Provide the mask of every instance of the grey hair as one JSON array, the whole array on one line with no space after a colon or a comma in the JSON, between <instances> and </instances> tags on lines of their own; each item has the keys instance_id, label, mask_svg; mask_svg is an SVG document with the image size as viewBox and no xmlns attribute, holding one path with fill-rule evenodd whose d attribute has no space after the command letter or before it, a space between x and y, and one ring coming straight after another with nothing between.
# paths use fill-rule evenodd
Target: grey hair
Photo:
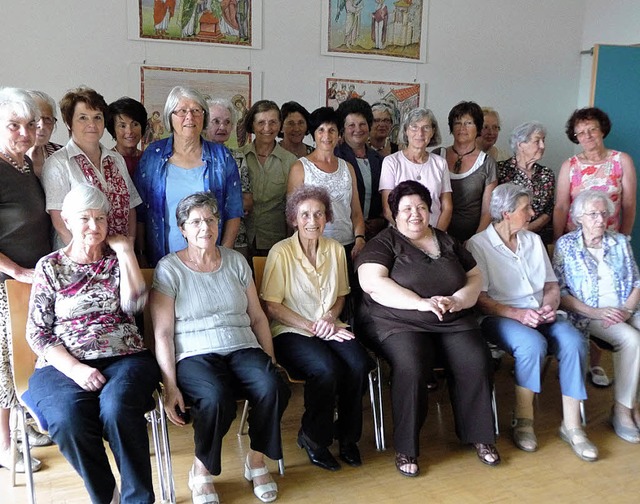
<instances>
[{"instance_id":1,"label":"grey hair","mask_svg":"<svg viewBox=\"0 0 640 504\"><path fill-rule=\"evenodd\" d=\"M209 208L214 216L218 219L220 218L217 201L214 195L209 192L198 192L181 199L176 208L176 218L178 227L182 228L189 217L190 212L197 208Z\"/></svg>"},{"instance_id":2,"label":"grey hair","mask_svg":"<svg viewBox=\"0 0 640 504\"><path fill-rule=\"evenodd\" d=\"M517 207L519 199L524 196L528 197L530 202L532 199L532 192L521 186L511 183L505 183L497 186L493 191L490 204L490 214L493 222L502 222L504 212L511 213L515 211Z\"/></svg>"},{"instance_id":3,"label":"grey hair","mask_svg":"<svg viewBox=\"0 0 640 504\"><path fill-rule=\"evenodd\" d=\"M499 113L494 108L490 107L482 107L481 109L483 113L483 116L490 115L491 115L495 116L498 122L498 126L502 125L501 124L501 121Z\"/></svg>"},{"instance_id":4,"label":"grey hair","mask_svg":"<svg viewBox=\"0 0 640 504\"><path fill-rule=\"evenodd\" d=\"M582 191L577 195L571 205L570 212L571 220L577 224L581 224L580 220L584 214L584 211L587 204L598 200L605 202L609 215L613 214L615 210L615 207L608 194L601 191L591 189Z\"/></svg>"},{"instance_id":5,"label":"grey hair","mask_svg":"<svg viewBox=\"0 0 640 504\"><path fill-rule=\"evenodd\" d=\"M540 133L544 136L546 136L547 131L544 125L537 121L530 121L519 125L512 130L509 141L510 147L513 153L516 154L518 145L524 142L528 142L533 134Z\"/></svg>"},{"instance_id":6,"label":"grey hair","mask_svg":"<svg viewBox=\"0 0 640 504\"><path fill-rule=\"evenodd\" d=\"M408 140L406 132L410 125L422 120L427 119L430 121L433 129L433 134L430 141L427 146L428 147L440 144L441 142L441 135L436 117L430 109L422 108L418 107L411 110L405 114L400 126L399 140L401 144L408 145Z\"/></svg>"},{"instance_id":7,"label":"grey hair","mask_svg":"<svg viewBox=\"0 0 640 504\"><path fill-rule=\"evenodd\" d=\"M39 118L40 114L36 103L26 90L20 88L10 87L0 88L0 109L6 110L14 114L17 118L27 120L35 120Z\"/></svg>"},{"instance_id":8,"label":"grey hair","mask_svg":"<svg viewBox=\"0 0 640 504\"><path fill-rule=\"evenodd\" d=\"M48 94L42 91L34 90L27 90L27 92L35 101L40 100L48 104L52 111L53 117L57 119L56 104L54 99Z\"/></svg>"},{"instance_id":9,"label":"grey hair","mask_svg":"<svg viewBox=\"0 0 640 504\"><path fill-rule=\"evenodd\" d=\"M188 99L196 102L204 110L204 116L203 127L207 125L209 120L209 108L206 99L199 91L194 88L183 86L175 86L170 92L166 101L163 113L163 122L166 130L168 130L173 133L173 128L171 120L171 116L182 98Z\"/></svg>"},{"instance_id":10,"label":"grey hair","mask_svg":"<svg viewBox=\"0 0 640 504\"><path fill-rule=\"evenodd\" d=\"M225 98L214 98L208 97L206 101L209 110L213 106L219 106L224 108L228 110L230 114L231 119L232 127L235 127L238 119L236 110L234 106L231 101ZM208 120L205 124L205 128L208 127Z\"/></svg>"},{"instance_id":11,"label":"grey hair","mask_svg":"<svg viewBox=\"0 0 640 504\"><path fill-rule=\"evenodd\" d=\"M378 111L380 111L388 113L393 120L393 110L391 106L387 103L383 102L377 102L371 105L371 107L372 113Z\"/></svg>"},{"instance_id":12,"label":"grey hair","mask_svg":"<svg viewBox=\"0 0 640 504\"><path fill-rule=\"evenodd\" d=\"M99 210L106 214L109 212L110 206L108 199L97 187L86 184L79 184L71 189L64 198L61 210L61 215L68 219L71 215L90 210Z\"/></svg>"}]
</instances>

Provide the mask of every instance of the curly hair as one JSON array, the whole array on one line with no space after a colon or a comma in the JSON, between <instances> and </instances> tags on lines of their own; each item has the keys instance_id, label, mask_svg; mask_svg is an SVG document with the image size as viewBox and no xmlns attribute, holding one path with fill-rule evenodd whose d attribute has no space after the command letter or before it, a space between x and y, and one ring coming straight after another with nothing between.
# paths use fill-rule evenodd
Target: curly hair
<instances>
[{"instance_id":1,"label":"curly hair","mask_svg":"<svg viewBox=\"0 0 640 504\"><path fill-rule=\"evenodd\" d=\"M373 121L373 115L371 107L366 101L359 98L351 98L339 104L337 111L339 115L341 124L339 125L341 133L343 132L344 124L347 116L351 114L357 114L363 116L368 125L369 129L371 129Z\"/></svg>"},{"instance_id":2,"label":"curly hair","mask_svg":"<svg viewBox=\"0 0 640 504\"><path fill-rule=\"evenodd\" d=\"M331 201L329 194L325 188L319 186L307 185L303 184L288 195L286 203L285 214L287 223L293 227L296 227L297 216L299 207L304 201L311 200L317 201L324 205L325 209L325 214L327 222L332 222L333 216Z\"/></svg>"},{"instance_id":3,"label":"curly hair","mask_svg":"<svg viewBox=\"0 0 640 504\"><path fill-rule=\"evenodd\" d=\"M388 199L388 204L394 220L396 219L399 209L400 202L403 197L416 195L420 197L427 206L427 208L431 213L432 198L428 189L418 181L407 180L400 183L390 192Z\"/></svg>"},{"instance_id":4,"label":"curly hair","mask_svg":"<svg viewBox=\"0 0 640 504\"><path fill-rule=\"evenodd\" d=\"M593 107L585 107L574 111L566 123L565 132L569 140L575 144L579 143L578 139L575 134L575 127L577 123L587 121L593 120L597 121L604 138L606 138L610 131L612 126L611 122L607 114L599 108Z\"/></svg>"}]
</instances>

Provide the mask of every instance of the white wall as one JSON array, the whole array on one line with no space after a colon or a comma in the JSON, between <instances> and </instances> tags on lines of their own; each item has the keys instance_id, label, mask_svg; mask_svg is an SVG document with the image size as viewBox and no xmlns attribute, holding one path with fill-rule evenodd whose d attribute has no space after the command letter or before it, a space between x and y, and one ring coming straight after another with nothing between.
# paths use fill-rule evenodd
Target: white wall
<instances>
[{"instance_id":1,"label":"white wall","mask_svg":"<svg viewBox=\"0 0 640 504\"><path fill-rule=\"evenodd\" d=\"M32 2L3 2L3 42L0 46L0 84L41 89L59 99L66 89L82 83L96 88L109 101L126 94L139 98L139 87L130 83L136 78L135 65L142 64L227 69L263 72L262 96L279 102L295 99L312 109L320 105L320 87L322 79L329 76L383 80L427 82L428 106L433 109L443 129L444 144L451 142L446 125L447 112L462 98L498 108L504 120L500 144L505 149L510 129L525 120L541 120L548 128L546 164L555 169L572 151L572 146L562 133L564 123L577 102L581 61L580 51L587 43L584 34L586 5L587 23L598 28L603 14L611 10L611 4L621 4L618 19L625 19L635 1L557 0L431 0L429 4L428 61L421 64L320 56L321 0L263 0L263 50L253 50L185 44L169 44L127 40L127 10L125 1L36 0ZM66 136L61 124L55 138L62 142Z\"/></svg>"}]
</instances>

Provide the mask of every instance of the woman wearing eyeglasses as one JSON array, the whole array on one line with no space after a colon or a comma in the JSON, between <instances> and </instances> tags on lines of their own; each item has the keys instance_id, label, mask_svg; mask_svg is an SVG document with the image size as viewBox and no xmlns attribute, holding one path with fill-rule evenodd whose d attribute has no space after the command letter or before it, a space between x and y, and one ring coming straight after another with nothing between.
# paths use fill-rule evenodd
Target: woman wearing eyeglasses
<instances>
[{"instance_id":1,"label":"woman wearing eyeglasses","mask_svg":"<svg viewBox=\"0 0 640 504\"><path fill-rule=\"evenodd\" d=\"M373 120L368 143L370 148L378 152L381 156L385 157L398 151L398 144L391 141L390 138L394 125L393 116L393 110L390 105L384 102L376 102L371 107L373 115Z\"/></svg>"},{"instance_id":2,"label":"woman wearing eyeglasses","mask_svg":"<svg viewBox=\"0 0 640 504\"><path fill-rule=\"evenodd\" d=\"M36 138L34 146L26 152L28 157L32 160L34 173L40 178L45 160L56 151L62 148L63 146L49 141L56 126L57 121L56 114L56 104L53 98L46 93L39 91L32 90L27 92L36 103L40 113L40 117L37 123Z\"/></svg>"},{"instance_id":3,"label":"woman wearing eyeglasses","mask_svg":"<svg viewBox=\"0 0 640 504\"><path fill-rule=\"evenodd\" d=\"M233 248L243 212L240 179L236 163L230 151L222 145L207 141L202 136L204 125L208 124L209 108L205 99L200 92L192 88L176 86L170 92L164 107L163 120L165 126L171 133L170 137L151 143L144 153L135 176L135 182L143 202L139 209L138 221L145 226L139 230L137 243L140 253L152 267L166 254L185 248L185 240L177 223L175 211L179 201L186 196L201 191L211 192L215 195L220 211L218 243L229 248Z\"/></svg>"}]
</instances>

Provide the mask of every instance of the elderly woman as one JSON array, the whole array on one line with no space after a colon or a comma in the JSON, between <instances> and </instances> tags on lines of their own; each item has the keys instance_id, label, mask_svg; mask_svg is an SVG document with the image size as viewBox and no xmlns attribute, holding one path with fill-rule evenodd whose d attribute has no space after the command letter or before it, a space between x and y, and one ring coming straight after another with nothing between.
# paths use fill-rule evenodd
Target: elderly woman
<instances>
[{"instance_id":1,"label":"elderly woman","mask_svg":"<svg viewBox=\"0 0 640 504\"><path fill-rule=\"evenodd\" d=\"M491 221L489 209L491 194L497 183L495 159L476 147L476 141L483 127L484 117L481 108L475 102L463 101L452 108L448 117L449 129L454 138L453 146L442 148L437 152L446 159L450 173L453 203L453 209L451 221L447 232L461 241L466 241L473 235L484 230Z\"/></svg>"},{"instance_id":2,"label":"elderly woman","mask_svg":"<svg viewBox=\"0 0 640 504\"><path fill-rule=\"evenodd\" d=\"M233 248L238 230L240 219L243 214L240 181L237 166L230 152L224 146L204 140L202 136L204 125L208 123L209 109L204 97L196 89L177 86L170 91L165 104L163 118L165 126L172 133L169 137L153 143L145 150L135 175L135 182L143 202L139 210L138 220L143 224L144 233L139 233L138 243L149 264L153 267L165 254L183 249L185 244L181 228L177 223L175 210L182 198L198 191L208 191L214 194L221 210L218 233L219 243L226 247Z\"/></svg>"},{"instance_id":3,"label":"elderly woman","mask_svg":"<svg viewBox=\"0 0 640 504\"><path fill-rule=\"evenodd\" d=\"M528 452L537 451L538 445L533 428L533 398L541 389L541 372L548 352L558 359L560 386L562 394L563 420L559 431L561 438L569 444L577 456L586 461L595 461L598 457L597 448L590 442L581 426L579 405L586 397L584 378L587 352L586 339L569 321L557 315L560 298L558 283L544 245L538 235L525 229L533 216L531 192L517 185L508 182L497 187L491 198L491 214L493 221L485 231L469 239L468 245L482 273L482 291L478 299L478 307L485 316L481 325L486 338L514 356L515 362L515 403L513 424L513 442L519 448Z\"/></svg>"},{"instance_id":4,"label":"elderly woman","mask_svg":"<svg viewBox=\"0 0 640 504\"><path fill-rule=\"evenodd\" d=\"M136 230L136 214L135 207L142 202L130 177L124 160L121 155L103 146L100 141L105 129L105 118L108 112L108 107L103 97L94 90L86 87L79 87L66 93L60 102L61 115L71 137L67 144L48 158L43 169L42 182L46 196L46 206L57 234L55 245L59 247L69 244L72 236L61 215L62 201L71 188L81 184L87 184L95 186L105 194L109 202L108 235L121 235L134 237Z\"/></svg>"},{"instance_id":5,"label":"elderly woman","mask_svg":"<svg viewBox=\"0 0 640 504\"><path fill-rule=\"evenodd\" d=\"M371 107L373 119L368 144L370 148L376 151L383 157L387 156L398 151L398 144L391 142L390 137L391 132L394 125L393 116L393 110L390 105L384 102L376 102Z\"/></svg>"},{"instance_id":6,"label":"elderly woman","mask_svg":"<svg viewBox=\"0 0 640 504\"><path fill-rule=\"evenodd\" d=\"M30 394L49 425L49 433L65 457L81 477L93 503L154 503L154 498L145 412L153 408L152 394L161 378L153 355L145 349L132 314L142 308L146 299L145 283L135 257L132 242L122 235L108 235L109 201L97 187L77 184L64 198L61 216L72 237L70 244L42 258L37 264L33 281L26 335L30 345L38 356L35 371L29 381ZM103 443L103 438L108 442L120 472L122 498L118 500L119 493Z\"/></svg>"},{"instance_id":7,"label":"elderly woman","mask_svg":"<svg viewBox=\"0 0 640 504\"><path fill-rule=\"evenodd\" d=\"M545 151L546 128L540 122L532 121L517 126L512 132L510 138L510 146L514 154L510 159L497 163L499 184L511 182L527 189L531 192L533 198L531 202L534 216L527 225L527 229L540 235L544 244L552 243L552 231L551 218L553 214L555 182L555 176L552 170L538 163Z\"/></svg>"},{"instance_id":8,"label":"elderly woman","mask_svg":"<svg viewBox=\"0 0 640 504\"><path fill-rule=\"evenodd\" d=\"M255 134L255 140L240 149L246 160L249 171L249 177L253 192L254 206L245 218L249 248L249 255L267 255L269 250L273 245L287 236L287 228L284 215L287 184L290 168L297 160L296 156L283 148L275 140L282 123L280 110L274 101L262 100L253 104L245 118L244 127L249 134Z\"/></svg>"},{"instance_id":9,"label":"elderly woman","mask_svg":"<svg viewBox=\"0 0 640 504\"><path fill-rule=\"evenodd\" d=\"M496 161L502 161L508 159L509 155L501 150L496 144L501 128L500 117L497 111L490 107L482 107L483 117L483 125L479 135L476 140L476 146L481 150L489 155Z\"/></svg>"},{"instance_id":10,"label":"elderly woman","mask_svg":"<svg viewBox=\"0 0 640 504\"><path fill-rule=\"evenodd\" d=\"M373 116L370 105L362 99L352 98L340 103L338 110L342 142L335 147L334 152L337 157L343 159L353 167L355 173L358 196L365 223L365 233L366 239L370 239L386 226L382 210L382 202L379 190L379 183L383 156L368 146L367 142L373 122Z\"/></svg>"},{"instance_id":11,"label":"elderly woman","mask_svg":"<svg viewBox=\"0 0 640 504\"><path fill-rule=\"evenodd\" d=\"M357 184L353 166L335 155L334 151L339 139L339 115L332 107L322 107L313 111L309 120L309 128L312 133L317 147L311 154L298 160L291 168L288 180L288 193L290 194L303 184L323 187L327 189L332 202L333 219L324 225L324 235L337 241L344 246L351 258L355 257L365 244L365 225L359 201Z\"/></svg>"},{"instance_id":12,"label":"elderly woman","mask_svg":"<svg viewBox=\"0 0 640 504\"><path fill-rule=\"evenodd\" d=\"M219 215L216 199L209 193L200 192L189 196L179 202L176 211L178 225L187 242L187 247L162 259L156 266L151 301L151 309L156 341L156 354L161 370L166 394L165 401L169 418L176 425L184 425L185 405L190 404L194 424L195 456L188 476L193 502L218 502L213 475L220 475L222 440L236 415L236 400L238 396L248 399L251 406L249 418L251 444L244 467L244 478L253 482L255 495L263 502L273 502L277 496L277 487L265 466L263 454L273 459L282 459L280 421L291 394L274 366L273 346L267 318L261 308L250 269L245 259L235 251L216 245Z\"/></svg>"},{"instance_id":13,"label":"elderly woman","mask_svg":"<svg viewBox=\"0 0 640 504\"><path fill-rule=\"evenodd\" d=\"M366 389L368 372L373 366L364 348L354 339L354 335L339 318L349 288L345 249L335 240L323 236L325 225L332 220L333 215L330 197L325 188L303 185L288 196L286 211L287 221L296 231L291 237L280 242L272 248L266 262L261 291L270 318L275 351L279 363L283 365L291 376L304 380L304 412L298 437L298 445L305 448L312 464L328 470L340 470L340 465L328 449L335 438L339 444L339 457L350 466L361 466L361 457L357 446L362 430L362 397ZM338 416L334 425L334 410L337 403Z\"/></svg>"},{"instance_id":14,"label":"elderly woman","mask_svg":"<svg viewBox=\"0 0 640 504\"><path fill-rule=\"evenodd\" d=\"M587 189L601 190L609 195L614 205L614 211L609 217L607 222L608 228L626 235L630 235L634 224L636 212L636 175L633 160L628 154L607 148L603 143L611 129L611 122L606 113L596 107L589 107L576 110L569 119L566 126L566 134L570 141L580 145L582 152L570 158L563 163L558 174L556 200L553 219L554 239L559 238L563 234L576 228L576 224L568 218L570 205L578 194Z\"/></svg>"},{"instance_id":15,"label":"elderly woman","mask_svg":"<svg viewBox=\"0 0 640 504\"><path fill-rule=\"evenodd\" d=\"M439 155L427 152L427 147L440 144L441 140L437 121L431 110L422 108L415 108L406 114L400 126L400 139L405 148L401 151L386 157L383 162L380 180L380 189L385 217L389 222L394 223L388 201L390 192L401 182L408 180L414 180L427 187L432 198L430 213L430 225L442 231L446 231L449 225L453 209L450 178L446 160Z\"/></svg>"},{"instance_id":16,"label":"elderly woman","mask_svg":"<svg viewBox=\"0 0 640 504\"><path fill-rule=\"evenodd\" d=\"M303 143L305 136L310 133L309 128L309 123L310 115L307 109L295 101L290 101L283 104L281 108L282 120L282 130L281 132L282 140L279 145L299 158L311 154L315 148Z\"/></svg>"},{"instance_id":17,"label":"elderly woman","mask_svg":"<svg viewBox=\"0 0 640 504\"><path fill-rule=\"evenodd\" d=\"M592 336L611 344L614 348L615 386L615 402L612 411L611 422L616 434L621 438L632 443L640 443L640 408L639 404L640 354L640 319L637 306L640 301L640 275L628 238L621 234L607 229L607 220L614 211L614 206L608 195L600 191L588 190L576 196L571 209L571 219L579 228L561 237L556 244L553 263L560 284L561 294L561 307L567 310L576 326Z\"/></svg>"},{"instance_id":18,"label":"elderly woman","mask_svg":"<svg viewBox=\"0 0 640 504\"><path fill-rule=\"evenodd\" d=\"M356 261L359 279L365 293L363 313L368 313L368 328L363 333L373 348L388 361L392 369L391 388L396 468L403 476L418 476L419 434L427 415L427 386L436 353L441 352L445 358L457 432L461 442L473 444L481 462L493 466L501 461L495 445L491 405L491 382L488 349L482 338L472 310L480 290L480 273L472 256L455 239L429 225L429 209L432 203L429 191L419 182L408 180L397 185L389 195L389 205L397 227L384 230L367 245Z\"/></svg>"},{"instance_id":19,"label":"elderly woman","mask_svg":"<svg viewBox=\"0 0 640 504\"><path fill-rule=\"evenodd\" d=\"M0 187L0 282L0 466L10 468L12 464L9 421L11 408L16 402L10 359L10 328L8 324L9 314L4 280L11 278L28 283L32 281L34 267L39 259L51 251L50 241L51 223L45 209L45 196L26 153L35 145L39 113L37 104L24 90L15 88L0 88L0 179L2 183ZM32 430L29 435L34 444L41 445L47 441L45 437ZM23 452L18 452L16 471L24 472ZM32 468L35 472L41 468L40 461L32 459Z\"/></svg>"},{"instance_id":20,"label":"elderly woman","mask_svg":"<svg viewBox=\"0 0 640 504\"><path fill-rule=\"evenodd\" d=\"M106 127L109 132L116 143L113 149L124 158L129 175L133 177L139 163L142 152L138 147L146 129L147 121L147 112L144 106L137 100L127 97L123 97L109 104L106 122Z\"/></svg>"},{"instance_id":21,"label":"elderly woman","mask_svg":"<svg viewBox=\"0 0 640 504\"><path fill-rule=\"evenodd\" d=\"M56 151L63 147L59 144L51 142L50 139L57 123L56 110L56 104L52 97L42 91L30 90L27 91L38 107L39 113L39 119L37 123L36 138L34 146L29 149L27 153L33 164L33 170L37 177L41 177L44 163L47 158Z\"/></svg>"}]
</instances>

